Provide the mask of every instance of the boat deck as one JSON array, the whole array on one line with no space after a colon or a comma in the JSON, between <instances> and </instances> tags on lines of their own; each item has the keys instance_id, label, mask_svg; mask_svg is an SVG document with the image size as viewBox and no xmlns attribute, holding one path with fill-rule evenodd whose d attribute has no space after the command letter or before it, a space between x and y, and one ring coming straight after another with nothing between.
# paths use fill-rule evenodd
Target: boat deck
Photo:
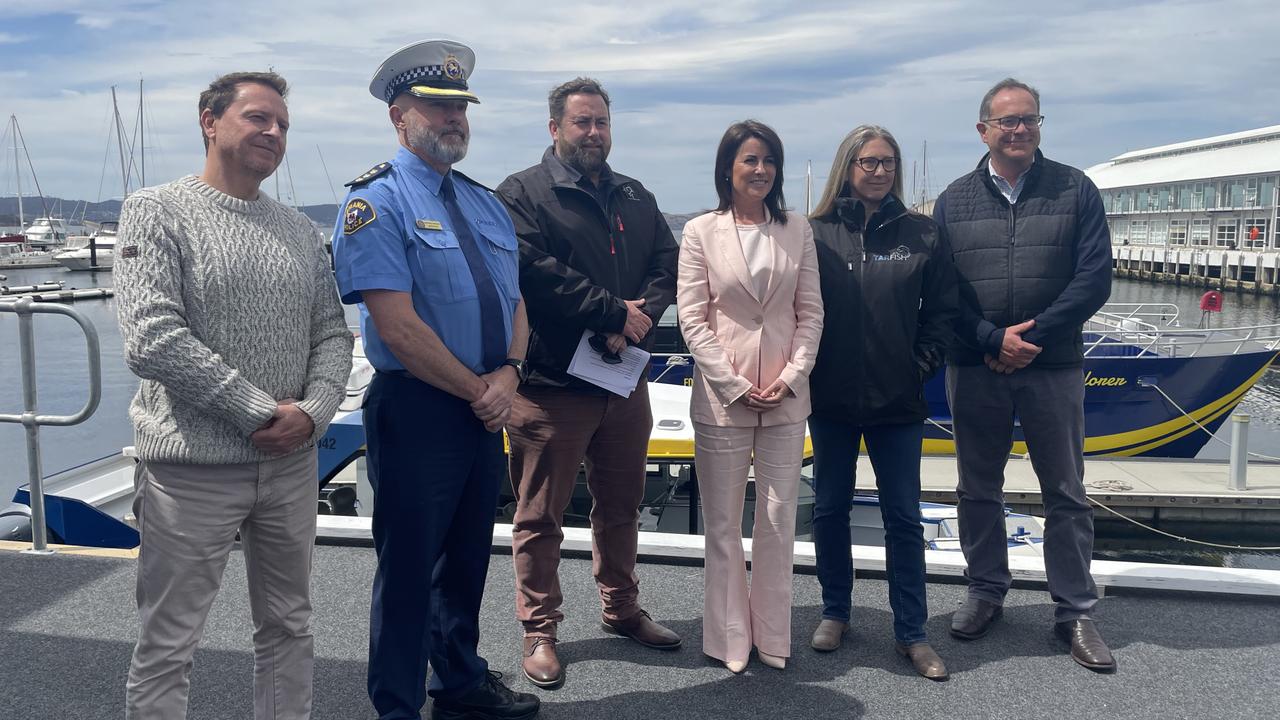
<instances>
[{"instance_id":1,"label":"boat deck","mask_svg":"<svg viewBox=\"0 0 1280 720\"><path fill-rule=\"evenodd\" d=\"M953 673L949 683L923 681L893 651L886 585L881 579L859 578L855 590L855 628L842 650L822 655L807 648L807 637L820 615L819 588L813 576L796 574L791 665L781 673L753 661L744 675L735 676L700 653L702 569L696 566L644 564L640 569L645 607L684 636L686 645L678 652L652 651L600 631L589 560L566 559L561 569L566 601L560 651L568 666L568 683L557 691L540 691L543 719L776 718L1088 717L1272 717L1280 695L1273 669L1280 656L1280 624L1273 622L1280 605L1274 600L1109 592L1096 614L1120 666L1116 675L1097 675L1074 664L1051 634L1052 604L1042 589L1014 589L1008 597L1005 616L987 638L967 644L953 639L945 631L965 589L957 584L930 583L928 633ZM133 596L134 560L105 554L38 557L12 552L19 544L0 551L2 715L17 720L67 716L89 720L120 718L126 669L137 630ZM319 546L314 559L315 719L374 718L365 694L366 623L375 555L368 547ZM196 720L253 717L250 698L252 655L243 557L234 552L195 661L189 718ZM483 612L482 654L520 690L536 691L518 672L518 626L510 614L513 596L510 557L494 554Z\"/></svg>"}]
</instances>

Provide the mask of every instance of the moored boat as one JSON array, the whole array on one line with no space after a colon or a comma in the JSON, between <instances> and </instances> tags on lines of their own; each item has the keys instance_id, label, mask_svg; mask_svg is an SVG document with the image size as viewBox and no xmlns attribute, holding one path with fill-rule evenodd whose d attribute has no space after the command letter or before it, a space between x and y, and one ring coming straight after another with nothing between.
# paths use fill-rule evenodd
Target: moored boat
<instances>
[{"instance_id":1,"label":"moored boat","mask_svg":"<svg viewBox=\"0 0 1280 720\"><path fill-rule=\"evenodd\" d=\"M1152 303L1144 304L1108 304L1085 325L1085 455L1194 458L1258 380L1263 376L1280 350L1280 324L1234 328L1188 328L1181 325L1176 305ZM649 376L662 382L692 383L692 370L672 311L660 323ZM926 383L925 396L931 411L922 447L926 454L954 454L954 443L942 372ZM1015 424L1013 453L1028 452L1020 426Z\"/></svg>"},{"instance_id":2,"label":"moored boat","mask_svg":"<svg viewBox=\"0 0 1280 720\"><path fill-rule=\"evenodd\" d=\"M71 271L110 270L113 265L118 223L114 221L105 221L90 236L79 236L71 238L68 243L70 247L56 254L53 259Z\"/></svg>"}]
</instances>

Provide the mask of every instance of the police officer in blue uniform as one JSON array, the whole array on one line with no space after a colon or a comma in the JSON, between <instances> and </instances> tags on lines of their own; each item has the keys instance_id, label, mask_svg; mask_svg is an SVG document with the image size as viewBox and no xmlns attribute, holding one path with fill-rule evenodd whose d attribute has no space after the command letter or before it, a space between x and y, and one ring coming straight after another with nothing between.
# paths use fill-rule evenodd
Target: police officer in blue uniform
<instances>
[{"instance_id":1,"label":"police officer in blue uniform","mask_svg":"<svg viewBox=\"0 0 1280 720\"><path fill-rule=\"evenodd\" d=\"M467 89L475 54L465 45L439 40L420 42L401 49L384 62L371 81L370 92L386 104L401 147L391 161L380 164L353 181L334 235L335 267L342 301L360 304L362 335L367 357L377 371L368 391L364 410L369 476L374 492L373 536L378 558L371 610L368 691L380 719L419 718L428 693L433 699L433 719L534 718L540 706L536 696L510 691L477 653L479 608L486 579L498 487L506 472L501 431L522 373L529 328L518 284L517 241L508 214L489 190L451 169L465 155L469 138L466 108L479 100ZM428 692L426 680L428 661L434 671Z\"/></svg>"}]
</instances>

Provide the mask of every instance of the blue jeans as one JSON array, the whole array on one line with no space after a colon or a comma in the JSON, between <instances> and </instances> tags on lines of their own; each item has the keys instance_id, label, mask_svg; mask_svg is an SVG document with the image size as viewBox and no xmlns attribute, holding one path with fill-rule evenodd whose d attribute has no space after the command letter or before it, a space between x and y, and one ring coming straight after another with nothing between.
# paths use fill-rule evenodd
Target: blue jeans
<instances>
[{"instance_id":1,"label":"blue jeans","mask_svg":"<svg viewBox=\"0 0 1280 720\"><path fill-rule=\"evenodd\" d=\"M894 616L894 639L906 645L926 641L925 624L927 617L923 529L920 514L920 460L924 423L862 426L813 417L808 420L813 445L815 465L813 529L817 575L822 588L823 617L846 623L850 621L853 575L850 528L850 513L860 441L865 439L876 480L885 535L886 570L890 603Z\"/></svg>"}]
</instances>

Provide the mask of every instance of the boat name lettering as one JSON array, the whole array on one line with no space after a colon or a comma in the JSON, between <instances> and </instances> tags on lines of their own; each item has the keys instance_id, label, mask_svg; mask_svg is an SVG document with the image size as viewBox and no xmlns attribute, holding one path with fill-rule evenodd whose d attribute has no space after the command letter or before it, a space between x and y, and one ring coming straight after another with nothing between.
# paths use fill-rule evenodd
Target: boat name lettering
<instances>
[{"instance_id":1,"label":"boat name lettering","mask_svg":"<svg viewBox=\"0 0 1280 720\"><path fill-rule=\"evenodd\" d=\"M1127 378L1114 376L1110 377L1094 377L1092 370L1085 374L1084 383L1086 387L1117 387L1127 385Z\"/></svg>"}]
</instances>

